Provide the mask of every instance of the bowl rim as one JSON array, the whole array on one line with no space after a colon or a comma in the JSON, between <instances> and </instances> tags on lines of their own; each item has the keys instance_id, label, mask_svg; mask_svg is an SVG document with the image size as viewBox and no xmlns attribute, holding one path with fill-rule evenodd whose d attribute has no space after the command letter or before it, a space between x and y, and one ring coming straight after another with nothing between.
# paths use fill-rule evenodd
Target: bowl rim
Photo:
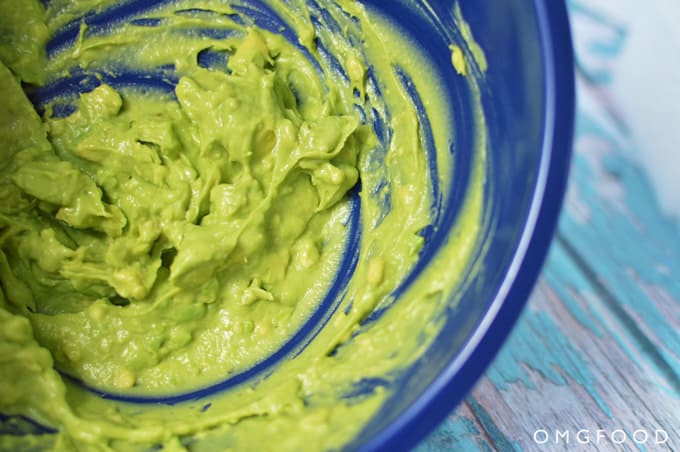
<instances>
[{"instance_id":1,"label":"bowl rim","mask_svg":"<svg viewBox=\"0 0 680 452\"><path fill-rule=\"evenodd\" d=\"M575 118L575 81L573 47L566 3L562 1L533 0L539 32L541 53L544 63L543 74L545 82L544 124L541 149L541 163L526 225L508 271L491 305L458 356L450 362L418 399L393 422L368 441L357 448L362 451L380 451L407 450L433 430L462 401L489 366L518 320L540 273L556 230L566 190L571 158Z\"/></svg>"}]
</instances>

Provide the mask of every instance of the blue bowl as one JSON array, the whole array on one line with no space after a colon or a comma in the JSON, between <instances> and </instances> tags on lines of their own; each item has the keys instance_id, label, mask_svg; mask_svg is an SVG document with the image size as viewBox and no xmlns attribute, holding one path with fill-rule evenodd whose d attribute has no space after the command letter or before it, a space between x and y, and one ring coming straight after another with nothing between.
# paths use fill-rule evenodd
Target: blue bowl
<instances>
[{"instance_id":1,"label":"blue bowl","mask_svg":"<svg viewBox=\"0 0 680 452\"><path fill-rule=\"evenodd\" d=\"M477 42L484 51L489 65L481 89L489 136L490 172L493 183L486 188L485 203L492 206L491 225L485 232L489 247L473 280L449 315L438 338L418 363L412 367L393 397L356 440L353 445L361 450L399 450L412 446L437 426L466 395L491 362L512 329L532 290L550 245L562 205L570 163L575 104L572 43L566 7L563 1L539 0L504 0L481 2L473 0L459 0L462 15L468 23ZM437 34L394 4L370 0L379 9L416 34L426 48L445 47ZM432 11L445 24L450 1L430 0ZM432 58L440 66L449 64L445 52Z\"/></svg>"},{"instance_id":2,"label":"blue bowl","mask_svg":"<svg viewBox=\"0 0 680 452\"><path fill-rule=\"evenodd\" d=\"M566 6L559 0L497 0L484 2L484 8L475 0L459 0L460 10L487 59L489 68L478 81L487 130L486 184L483 199L485 224L474 268L459 291L452 295L442 328L426 352L390 383L390 396L347 448L363 450L401 450L413 445L436 426L460 402L488 366L515 323L533 287L550 244L561 207L569 168L574 112L574 85L572 52ZM429 6L425 15L417 15L405 1L362 0L367 6L384 14L421 46L437 69L452 76L443 81L443 93L452 110L455 141L455 183L447 188L446 205L438 205L434 226L424 231L425 245L417 264L394 295L417 279L445 243L461 211L474 159L476 137L468 101L472 94L451 69L451 53L447 37L452 35L469 57L472 53L451 15L451 0L420 1ZM313 338L319 322L327 320L327 313L337 308L344 283L351 278L356 257L347 251L342 266L326 300L299 332L277 352L253 368L216 385L186 394L149 398L100 393L104 398L135 403L176 403L204 399L274 368L278 362L300 351ZM172 92L177 79L171 74L103 74L98 77L75 73L71 78L54 83L32 93L31 98L39 109L50 102L93 89L102 80L113 85L141 85ZM134 0L89 18L90 30L105 29L109 24L165 2L161 0ZM74 42L79 32L79 21L71 22L48 43L48 54ZM72 111L72 103L54 103L54 115L65 115ZM352 233L356 231L359 199L354 193ZM366 323L380 321L380 310L370 315Z\"/></svg>"},{"instance_id":3,"label":"blue bowl","mask_svg":"<svg viewBox=\"0 0 680 452\"><path fill-rule=\"evenodd\" d=\"M413 366L398 391L399 397L394 397L354 443L361 450L397 450L413 445L435 427L465 396L485 370L506 339L523 308L539 273L553 236L563 199L570 161L574 115L574 83L571 39L566 7L562 1L538 0L503 0L480 3L473 0L459 0L462 13L490 64L482 85L482 101L487 119L493 183L485 195L493 207L493 226L485 231L490 244L479 271L448 318L442 332L417 366ZM438 40L438 36L429 29L411 21L405 12L391 5L382 7L403 26L418 30L424 45ZM437 16L446 17L449 1L434 0L429 3ZM447 64L443 54L437 64Z\"/></svg>"},{"instance_id":4,"label":"blue bowl","mask_svg":"<svg viewBox=\"0 0 680 452\"><path fill-rule=\"evenodd\" d=\"M536 281L553 236L562 204L569 168L574 120L574 79L571 37L566 7L563 1L541 0L503 0L481 3L474 0L459 0L461 11L488 60L488 70L482 84L482 102L487 120L492 184L485 194L486 202L492 206L492 226L485 231L489 247L479 271L448 318L439 336L418 365L412 367L397 393L366 428L354 444L361 450L399 450L413 445L433 429L467 394L498 352L518 318ZM413 20L405 11L392 4L372 0L368 1L395 19L403 26L415 30L427 47L439 39L436 33ZM445 17L450 1L432 0L430 4L436 16ZM444 54L432 59L439 65L449 64Z\"/></svg>"}]
</instances>

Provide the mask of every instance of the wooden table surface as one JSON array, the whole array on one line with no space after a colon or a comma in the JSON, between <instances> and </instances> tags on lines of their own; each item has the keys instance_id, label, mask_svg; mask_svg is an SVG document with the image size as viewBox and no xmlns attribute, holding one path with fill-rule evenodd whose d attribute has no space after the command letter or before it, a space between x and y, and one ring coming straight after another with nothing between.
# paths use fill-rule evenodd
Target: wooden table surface
<instances>
[{"instance_id":1,"label":"wooden table surface","mask_svg":"<svg viewBox=\"0 0 680 452\"><path fill-rule=\"evenodd\" d=\"M558 230L541 277L516 328L490 368L466 400L417 448L418 452L449 450L542 450L680 450L680 221L663 216L648 177L632 157L627 128L610 100L607 83L610 78L606 63L622 44L615 39L619 32L581 2L569 2L576 46L578 107L573 159L567 196ZM590 22L603 29L584 39L579 33Z\"/></svg>"}]
</instances>

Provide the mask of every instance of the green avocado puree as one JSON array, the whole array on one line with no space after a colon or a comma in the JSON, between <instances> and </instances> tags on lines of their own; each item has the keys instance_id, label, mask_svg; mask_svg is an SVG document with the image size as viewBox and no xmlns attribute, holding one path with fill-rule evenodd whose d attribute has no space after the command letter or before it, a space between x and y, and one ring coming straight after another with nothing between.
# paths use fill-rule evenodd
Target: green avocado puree
<instances>
[{"instance_id":1,"label":"green avocado puree","mask_svg":"<svg viewBox=\"0 0 680 452\"><path fill-rule=\"evenodd\" d=\"M338 448L354 437L389 396L389 379L414 361L437 333L448 298L465 278L481 227L485 133L478 133L479 154L464 208L444 250L397 301L391 295L413 268L424 242L420 232L433 221L430 172L416 109L393 67L407 71L423 100L437 150L438 183L446 186L451 178L450 112L437 98L438 75L414 45L380 17L351 0L320 1L339 28L315 26L304 2L267 2L299 39L295 42L237 17L236 1L198 0L171 1L144 14L160 27L132 21L92 34L84 18L76 41L46 58L45 44L58 28L87 12L103 10L115 1L53 0L45 10L38 0L0 0L0 95L0 301L0 414L25 417L54 430L55 434L0 435L0 449L111 450L297 450ZM359 257L352 279L342 292L339 306L324 317L325 325L307 346L249 382L203 398L170 405L134 403L101 398L97 391L128 397L164 397L200 390L247 371L279 350L311 318L327 295L346 255L355 191L361 199ZM24 92L79 71L99 73L97 86L76 98L67 114L58 114L59 100L55 98L39 116ZM141 72L171 66L176 76L173 90L110 83L105 76L121 65ZM384 118L393 133L381 152L380 139L361 111ZM387 381L364 394L352 395L356 384L372 377ZM389 307L376 325L362 328L362 321L376 309ZM462 51L454 45L456 71L470 75ZM219 57L213 66L199 64L206 51ZM213 33L194 32L209 26ZM483 128L481 112L475 120Z\"/></svg>"}]
</instances>

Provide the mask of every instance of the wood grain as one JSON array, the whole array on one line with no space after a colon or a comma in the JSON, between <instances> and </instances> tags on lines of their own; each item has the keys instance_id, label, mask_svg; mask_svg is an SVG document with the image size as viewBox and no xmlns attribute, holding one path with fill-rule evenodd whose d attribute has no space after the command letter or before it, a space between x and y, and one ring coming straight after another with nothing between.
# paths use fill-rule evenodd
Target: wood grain
<instances>
[{"instance_id":1,"label":"wood grain","mask_svg":"<svg viewBox=\"0 0 680 452\"><path fill-rule=\"evenodd\" d=\"M598 106L582 102L583 108L579 114L571 185L559 231L560 239L583 271L588 274L602 294L606 294L612 308L642 341L648 340L649 356L677 385L680 372L680 246L680 234L676 224L662 216L655 197L646 178L631 156L627 158L625 149L620 149L616 139L607 131L606 112L597 110ZM582 92L590 88L583 83L579 87ZM583 206L587 206L586 222Z\"/></svg>"}]
</instances>

